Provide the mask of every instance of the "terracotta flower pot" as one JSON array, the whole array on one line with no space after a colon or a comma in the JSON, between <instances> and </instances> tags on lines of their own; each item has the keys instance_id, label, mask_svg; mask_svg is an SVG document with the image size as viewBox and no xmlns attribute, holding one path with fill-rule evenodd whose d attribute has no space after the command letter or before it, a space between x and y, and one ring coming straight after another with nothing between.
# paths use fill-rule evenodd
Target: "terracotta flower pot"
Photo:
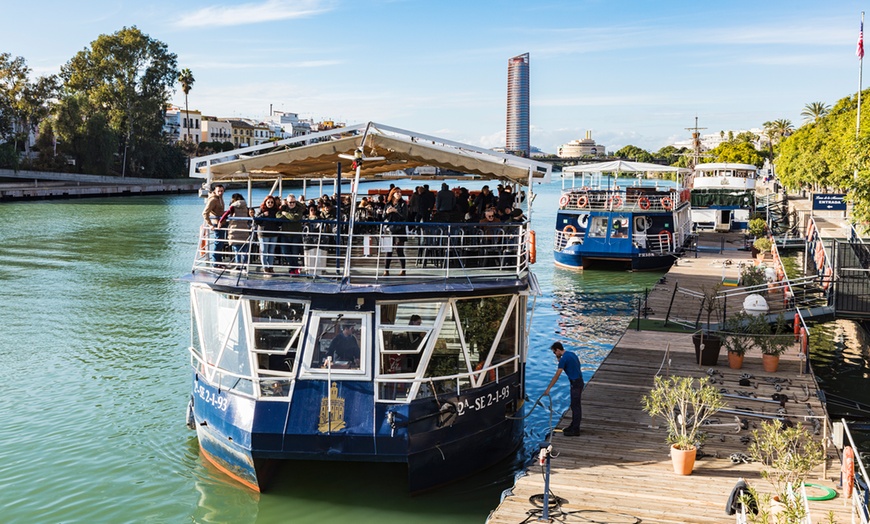
<instances>
[{"instance_id":1,"label":"terracotta flower pot","mask_svg":"<svg viewBox=\"0 0 870 524\"><path fill-rule=\"evenodd\" d=\"M694 447L690 450L683 450L676 447L676 445L671 445L671 457L674 470L675 473L681 475L690 475L692 473L697 451Z\"/></svg>"},{"instance_id":2,"label":"terracotta flower pot","mask_svg":"<svg viewBox=\"0 0 870 524\"><path fill-rule=\"evenodd\" d=\"M762 354L762 365L765 372L776 372L778 368L780 357L779 355L774 355Z\"/></svg>"},{"instance_id":3,"label":"terracotta flower pot","mask_svg":"<svg viewBox=\"0 0 870 524\"><path fill-rule=\"evenodd\" d=\"M744 359L744 355L735 353L728 351L728 361L730 369L741 369L743 364Z\"/></svg>"}]
</instances>

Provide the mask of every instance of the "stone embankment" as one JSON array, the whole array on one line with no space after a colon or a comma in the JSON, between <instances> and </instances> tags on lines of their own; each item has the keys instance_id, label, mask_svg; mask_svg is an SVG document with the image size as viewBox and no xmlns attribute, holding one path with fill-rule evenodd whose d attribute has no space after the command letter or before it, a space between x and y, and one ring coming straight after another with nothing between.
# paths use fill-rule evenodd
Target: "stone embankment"
<instances>
[{"instance_id":1,"label":"stone embankment","mask_svg":"<svg viewBox=\"0 0 870 524\"><path fill-rule=\"evenodd\" d=\"M101 197L196 192L201 186L202 182L194 179L161 179L84 175L80 174L27 171L17 171L0 169L0 202L63 198Z\"/></svg>"}]
</instances>

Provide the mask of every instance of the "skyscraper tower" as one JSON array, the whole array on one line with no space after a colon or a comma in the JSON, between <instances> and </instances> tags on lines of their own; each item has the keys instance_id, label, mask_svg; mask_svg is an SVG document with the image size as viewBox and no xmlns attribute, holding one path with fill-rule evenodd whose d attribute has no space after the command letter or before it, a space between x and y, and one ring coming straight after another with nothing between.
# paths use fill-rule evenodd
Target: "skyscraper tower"
<instances>
[{"instance_id":1,"label":"skyscraper tower","mask_svg":"<svg viewBox=\"0 0 870 524\"><path fill-rule=\"evenodd\" d=\"M508 64L507 111L506 140L506 151L515 154L526 157L530 157L529 106L529 53L510 58Z\"/></svg>"}]
</instances>

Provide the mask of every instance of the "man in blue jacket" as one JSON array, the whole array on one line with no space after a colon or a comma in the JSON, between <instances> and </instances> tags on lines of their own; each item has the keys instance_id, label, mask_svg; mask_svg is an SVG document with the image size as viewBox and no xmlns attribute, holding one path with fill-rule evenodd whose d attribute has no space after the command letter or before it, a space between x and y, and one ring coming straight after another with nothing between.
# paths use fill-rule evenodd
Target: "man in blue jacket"
<instances>
[{"instance_id":1,"label":"man in blue jacket","mask_svg":"<svg viewBox=\"0 0 870 524\"><path fill-rule=\"evenodd\" d=\"M558 359L558 369L543 394L549 394L551 388L555 385L564 370L570 382L570 403L572 414L572 420L570 425L562 431L564 436L578 436L580 432L580 426L582 415L581 399L584 386L580 361L576 353L567 351L563 347L562 343L558 341L552 344L551 349Z\"/></svg>"}]
</instances>

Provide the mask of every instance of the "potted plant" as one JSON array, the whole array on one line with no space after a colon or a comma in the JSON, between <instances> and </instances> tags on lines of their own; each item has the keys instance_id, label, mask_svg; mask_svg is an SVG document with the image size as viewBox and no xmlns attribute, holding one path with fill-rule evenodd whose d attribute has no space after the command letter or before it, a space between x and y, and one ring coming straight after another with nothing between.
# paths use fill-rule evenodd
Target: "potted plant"
<instances>
[{"instance_id":1,"label":"potted plant","mask_svg":"<svg viewBox=\"0 0 870 524\"><path fill-rule=\"evenodd\" d=\"M825 460L823 445L814 439L808 430L801 424L786 427L780 419L764 423L757 429L752 431L753 441L748 450L748 455L762 466L761 476L773 486L773 500L780 505L770 511L775 522L802 522L800 516L804 511L803 503L800 499L800 487L814 469Z\"/></svg>"},{"instance_id":2,"label":"potted plant","mask_svg":"<svg viewBox=\"0 0 870 524\"><path fill-rule=\"evenodd\" d=\"M738 312L727 319L725 323L725 332L723 338L723 344L726 348L729 364L730 369L741 369L746 352L752 347L753 341L749 334L752 317L744 312Z\"/></svg>"},{"instance_id":3,"label":"potted plant","mask_svg":"<svg viewBox=\"0 0 870 524\"><path fill-rule=\"evenodd\" d=\"M750 220L747 228L748 234L752 236L753 240L765 236L767 225L765 220L759 217L755 217ZM751 251L753 257L757 256L758 252L753 243Z\"/></svg>"},{"instance_id":4,"label":"potted plant","mask_svg":"<svg viewBox=\"0 0 870 524\"><path fill-rule=\"evenodd\" d=\"M778 367L781 354L786 351L793 341L786 324L784 316L780 314L777 320L776 327L772 329L765 316L754 317L750 324L750 330L754 344L762 352L762 363L763 369L767 372L776 372Z\"/></svg>"},{"instance_id":5,"label":"potted plant","mask_svg":"<svg viewBox=\"0 0 870 524\"><path fill-rule=\"evenodd\" d=\"M756 256L760 259L763 259L764 254L769 253L772 247L772 243L770 239L766 237L760 237L753 242L753 246L758 252Z\"/></svg>"},{"instance_id":6,"label":"potted plant","mask_svg":"<svg viewBox=\"0 0 870 524\"><path fill-rule=\"evenodd\" d=\"M695 387L695 379L691 377L670 377L656 376L654 388L642 398L643 408L652 417L661 416L665 418L668 433L666 441L671 445L671 456L675 473L685 475L691 474L698 446L703 436L699 430L706 420L712 416L725 405L721 394L717 388L711 385L708 378L698 379L698 387Z\"/></svg>"},{"instance_id":7,"label":"potted plant","mask_svg":"<svg viewBox=\"0 0 870 524\"><path fill-rule=\"evenodd\" d=\"M693 334L693 343L695 348L696 360L700 366L717 366L719 354L721 349L721 338L712 329L712 319L713 313L718 311L718 294L722 286L721 282L718 283L712 286L700 288L702 295L701 310L705 315L706 321L704 329Z\"/></svg>"}]
</instances>

